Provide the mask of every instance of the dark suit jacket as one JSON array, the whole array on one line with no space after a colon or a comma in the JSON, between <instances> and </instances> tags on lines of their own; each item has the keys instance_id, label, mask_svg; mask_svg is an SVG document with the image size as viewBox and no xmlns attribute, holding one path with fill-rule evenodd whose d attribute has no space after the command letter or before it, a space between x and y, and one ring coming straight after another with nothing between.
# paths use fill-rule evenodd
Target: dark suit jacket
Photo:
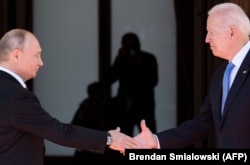
<instances>
[{"instance_id":1,"label":"dark suit jacket","mask_svg":"<svg viewBox=\"0 0 250 165\"><path fill-rule=\"evenodd\" d=\"M23 88L17 80L10 75L0 70L0 164L5 165L42 165L44 157L44 138L50 141L64 146L77 148L98 153L103 153L105 149L107 140L107 136L105 131L98 131L62 123L48 114L42 107L37 97L31 92Z\"/></svg>"},{"instance_id":2,"label":"dark suit jacket","mask_svg":"<svg viewBox=\"0 0 250 165\"><path fill-rule=\"evenodd\" d=\"M175 129L175 128L169 130L163 131L157 134L160 144L162 148L180 148L192 145L192 144L203 139L213 130L215 130L217 138L217 148L250 148L250 77L249 73L250 69L250 52L248 52L240 67L233 83L229 92L226 102L223 116L221 116L221 112L220 107L221 107L222 87L222 81L224 72L228 62L223 63L218 69L216 73L214 74L208 94L203 105L200 110L200 113L193 119L185 122Z\"/></svg>"}]
</instances>

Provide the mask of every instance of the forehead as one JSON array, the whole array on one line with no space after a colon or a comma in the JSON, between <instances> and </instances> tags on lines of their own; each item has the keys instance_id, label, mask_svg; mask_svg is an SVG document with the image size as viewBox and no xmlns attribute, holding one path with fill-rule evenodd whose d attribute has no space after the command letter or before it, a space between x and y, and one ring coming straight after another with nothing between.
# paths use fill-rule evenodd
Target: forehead
<instances>
[{"instance_id":1,"label":"forehead","mask_svg":"<svg viewBox=\"0 0 250 165\"><path fill-rule=\"evenodd\" d=\"M35 36L31 34L28 34L26 37L25 48L26 50L41 51L41 48L39 42Z\"/></svg>"},{"instance_id":2,"label":"forehead","mask_svg":"<svg viewBox=\"0 0 250 165\"><path fill-rule=\"evenodd\" d=\"M211 29L209 30L213 29L211 30L220 29L221 28L223 24L223 19L222 21L220 17L218 17L211 15L212 16L208 16L207 21L207 28L208 30Z\"/></svg>"}]
</instances>

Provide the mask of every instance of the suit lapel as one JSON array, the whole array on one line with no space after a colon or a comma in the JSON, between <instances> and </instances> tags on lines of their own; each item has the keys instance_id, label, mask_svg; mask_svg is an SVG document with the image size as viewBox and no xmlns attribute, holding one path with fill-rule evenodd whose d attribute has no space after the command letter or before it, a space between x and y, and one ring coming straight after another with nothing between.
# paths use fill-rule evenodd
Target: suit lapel
<instances>
[{"instance_id":1,"label":"suit lapel","mask_svg":"<svg viewBox=\"0 0 250 165\"><path fill-rule=\"evenodd\" d=\"M218 68L218 72L214 73L217 74L213 76L217 77L212 80L214 80L213 85L215 85L211 87L214 87L209 91L211 92L210 94L212 98L211 100L212 100L214 106L213 107L214 119L215 125L219 126L221 122L221 108L222 90L222 83L223 79L224 71L225 70L228 63L229 62L225 62L221 65L222 66Z\"/></svg>"},{"instance_id":2,"label":"suit lapel","mask_svg":"<svg viewBox=\"0 0 250 165\"><path fill-rule=\"evenodd\" d=\"M8 80L13 82L17 84L18 84L22 85L17 81L19 80L17 80L11 75L1 70L0 71L0 78L8 79Z\"/></svg>"},{"instance_id":3,"label":"suit lapel","mask_svg":"<svg viewBox=\"0 0 250 165\"><path fill-rule=\"evenodd\" d=\"M243 85L245 81L245 80L249 74L250 70L250 50L247 55L243 61L241 66L238 71L234 81L228 94L228 96L225 103L224 113L222 117L222 123L224 119L234 98L238 96L237 95Z\"/></svg>"}]
</instances>

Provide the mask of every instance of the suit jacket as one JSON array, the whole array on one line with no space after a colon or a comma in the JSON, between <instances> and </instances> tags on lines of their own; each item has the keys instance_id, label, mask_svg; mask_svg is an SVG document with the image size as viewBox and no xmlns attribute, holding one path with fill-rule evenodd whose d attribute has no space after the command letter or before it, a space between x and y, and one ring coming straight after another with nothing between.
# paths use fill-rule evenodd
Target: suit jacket
<instances>
[{"instance_id":1,"label":"suit jacket","mask_svg":"<svg viewBox=\"0 0 250 165\"><path fill-rule=\"evenodd\" d=\"M0 163L4 165L42 165L44 157L44 139L45 139L63 146L72 147L98 153L104 153L107 140L107 136L105 131L93 130L77 126L62 123L48 114L42 107L37 97L31 92L23 88L17 80L7 73L0 71Z\"/></svg>"},{"instance_id":2,"label":"suit jacket","mask_svg":"<svg viewBox=\"0 0 250 165\"><path fill-rule=\"evenodd\" d=\"M250 69L250 52L248 52L240 67L233 83L229 92L225 105L224 112L223 116L221 116L221 107L222 89L222 85L223 75L226 68L228 62L223 63L218 69L213 76L210 87L209 92L200 110L200 113L196 115L193 119L185 122L176 128L171 129L161 132L157 134L162 149L163 148L181 148L189 146L199 141L204 139L210 133L214 130L216 134L217 144L217 148L250 148L250 77L249 73Z\"/></svg>"}]
</instances>

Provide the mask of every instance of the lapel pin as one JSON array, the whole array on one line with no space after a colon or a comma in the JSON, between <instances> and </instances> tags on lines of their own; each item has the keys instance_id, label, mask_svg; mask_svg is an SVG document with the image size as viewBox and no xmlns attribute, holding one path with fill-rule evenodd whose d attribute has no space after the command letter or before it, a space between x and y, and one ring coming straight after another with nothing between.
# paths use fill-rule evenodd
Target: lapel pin
<instances>
[{"instance_id":1,"label":"lapel pin","mask_svg":"<svg viewBox=\"0 0 250 165\"><path fill-rule=\"evenodd\" d=\"M244 69L243 74L246 74L248 72L245 70Z\"/></svg>"}]
</instances>

